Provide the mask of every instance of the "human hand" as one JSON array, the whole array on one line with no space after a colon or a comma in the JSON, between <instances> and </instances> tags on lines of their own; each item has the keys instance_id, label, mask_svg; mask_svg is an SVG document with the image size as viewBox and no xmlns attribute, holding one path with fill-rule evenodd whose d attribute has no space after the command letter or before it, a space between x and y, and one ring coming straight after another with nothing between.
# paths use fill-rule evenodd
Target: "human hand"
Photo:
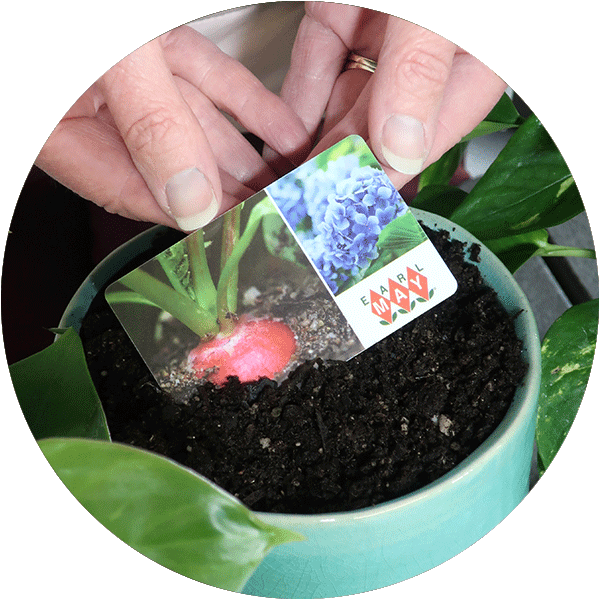
<instances>
[{"instance_id":1,"label":"human hand","mask_svg":"<svg viewBox=\"0 0 600 600\"><path fill-rule=\"evenodd\" d=\"M314 140L319 132L319 141L310 156L314 156L350 134L358 134L364 137L398 189L453 146L488 114L506 87L505 83L482 63L447 40L423 28L398 18L363 8L323 2L306 2L306 15L300 26L293 49L291 66L283 85L281 96L300 117ZM374 74L359 69L343 70L350 51L378 62ZM323 128L318 131L324 113Z\"/></svg>"},{"instance_id":2,"label":"human hand","mask_svg":"<svg viewBox=\"0 0 600 600\"><path fill-rule=\"evenodd\" d=\"M256 78L239 63L225 55L211 42L190 28L182 26L141 47L112 68L87 90L62 119L40 152L35 164L67 187L111 212L134 219L159 223L189 231L196 229L274 180L276 175L244 137L219 110L226 112L293 164L309 141L308 134L299 118L274 94L265 89Z\"/></svg>"}]
</instances>

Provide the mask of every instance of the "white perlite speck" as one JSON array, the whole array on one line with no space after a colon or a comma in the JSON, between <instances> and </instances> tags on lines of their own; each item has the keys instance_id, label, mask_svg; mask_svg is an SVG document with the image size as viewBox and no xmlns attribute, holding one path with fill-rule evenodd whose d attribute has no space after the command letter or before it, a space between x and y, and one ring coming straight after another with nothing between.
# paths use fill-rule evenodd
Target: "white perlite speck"
<instances>
[{"instance_id":1,"label":"white perlite speck","mask_svg":"<svg viewBox=\"0 0 600 600\"><path fill-rule=\"evenodd\" d=\"M441 433L447 436L451 435L450 434L450 429L452 425L452 421L445 415L441 414L439 417L439 429Z\"/></svg>"}]
</instances>

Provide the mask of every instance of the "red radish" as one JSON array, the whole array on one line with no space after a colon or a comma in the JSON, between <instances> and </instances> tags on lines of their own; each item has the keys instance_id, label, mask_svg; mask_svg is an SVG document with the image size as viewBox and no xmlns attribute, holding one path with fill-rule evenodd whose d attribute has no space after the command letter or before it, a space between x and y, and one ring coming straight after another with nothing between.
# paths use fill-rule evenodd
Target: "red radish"
<instances>
[{"instance_id":1,"label":"red radish","mask_svg":"<svg viewBox=\"0 0 600 600\"><path fill-rule=\"evenodd\" d=\"M215 385L223 385L229 376L237 376L241 382L255 381L263 377L272 378L287 365L296 348L295 336L291 329L284 323L267 319L261 320L249 320L242 317L235 327L233 333L227 336L218 335L210 341L199 345L190 352L188 359L189 364L199 379L207 373L206 378Z\"/></svg>"}]
</instances>

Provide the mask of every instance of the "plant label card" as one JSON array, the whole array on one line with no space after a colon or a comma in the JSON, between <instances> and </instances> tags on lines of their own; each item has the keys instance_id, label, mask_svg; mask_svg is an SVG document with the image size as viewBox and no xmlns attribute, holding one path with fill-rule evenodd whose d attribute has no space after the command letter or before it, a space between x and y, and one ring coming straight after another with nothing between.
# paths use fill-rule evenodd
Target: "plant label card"
<instances>
[{"instance_id":1,"label":"plant label card","mask_svg":"<svg viewBox=\"0 0 600 600\"><path fill-rule=\"evenodd\" d=\"M374 344L456 292L457 282L362 138L355 135L348 137L266 188L295 237L365 349Z\"/></svg>"},{"instance_id":2,"label":"plant label card","mask_svg":"<svg viewBox=\"0 0 600 600\"><path fill-rule=\"evenodd\" d=\"M314 358L348 360L455 293L457 282L363 140L352 135L285 176L203 228L191 234L109 286L105 297L159 384L169 392L189 389L202 378L221 386L233 375L245 383L268 377L280 382L298 365Z\"/></svg>"}]
</instances>

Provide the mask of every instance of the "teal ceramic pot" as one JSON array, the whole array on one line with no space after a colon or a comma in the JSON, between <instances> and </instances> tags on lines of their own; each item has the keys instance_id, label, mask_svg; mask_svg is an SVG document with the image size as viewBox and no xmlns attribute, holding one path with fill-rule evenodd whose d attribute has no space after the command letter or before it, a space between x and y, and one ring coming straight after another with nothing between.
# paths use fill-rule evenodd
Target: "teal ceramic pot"
<instances>
[{"instance_id":1,"label":"teal ceramic pot","mask_svg":"<svg viewBox=\"0 0 600 600\"><path fill-rule=\"evenodd\" d=\"M350 512L315 515L291 515L259 513L260 518L269 523L302 533L307 540L274 548L258 568L244 588L245 593L259 596L282 598L318 598L342 596L376 589L402 581L426 571L453 557L481 538L504 519L528 493L536 411L540 380L540 346L536 323L527 299L512 276L494 255L482 245L478 266L486 282L498 292L501 301L511 314L521 311L515 322L518 335L524 342L524 358L529 365L528 374L516 393L513 404L499 427L472 455L443 477L421 489L398 499L371 508ZM62 326L78 326L92 299L101 287L134 257L151 249L162 229L154 227L121 247L101 263L82 285L64 315ZM416 217L432 228L449 230L453 238L470 243L478 241L463 229L440 217L413 209Z\"/></svg>"}]
</instances>

